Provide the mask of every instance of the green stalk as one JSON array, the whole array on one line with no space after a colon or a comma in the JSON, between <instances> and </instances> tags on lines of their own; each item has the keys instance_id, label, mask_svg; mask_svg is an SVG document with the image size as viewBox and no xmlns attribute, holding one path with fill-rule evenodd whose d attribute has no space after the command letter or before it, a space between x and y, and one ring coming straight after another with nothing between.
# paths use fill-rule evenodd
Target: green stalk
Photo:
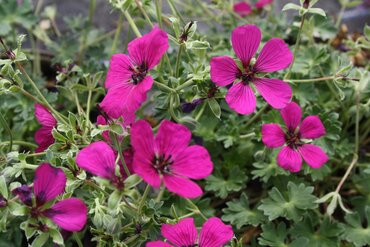
<instances>
[{"instance_id":1,"label":"green stalk","mask_svg":"<svg viewBox=\"0 0 370 247\"><path fill-rule=\"evenodd\" d=\"M191 206L194 210L194 213L199 214L204 220L208 220L206 216L202 213L196 204L194 204L191 200L187 198L186 200Z\"/></svg>"},{"instance_id":2,"label":"green stalk","mask_svg":"<svg viewBox=\"0 0 370 247\"><path fill-rule=\"evenodd\" d=\"M16 140L15 142L13 139L13 144L16 145L24 146L26 147L33 148L37 148L37 145L34 144L29 142L21 141ZM3 141L5 142L0 142L0 146L7 145L11 144L10 143L10 141Z\"/></svg>"},{"instance_id":3,"label":"green stalk","mask_svg":"<svg viewBox=\"0 0 370 247\"><path fill-rule=\"evenodd\" d=\"M264 111L268 108L268 104L266 104L250 119L244 126L245 128L249 126L251 124L262 115Z\"/></svg>"},{"instance_id":4,"label":"green stalk","mask_svg":"<svg viewBox=\"0 0 370 247\"><path fill-rule=\"evenodd\" d=\"M346 8L346 6L348 2L349 1L345 0L341 6L340 13L339 11L338 17L336 21L335 27L336 26L338 28L339 28L344 12Z\"/></svg>"},{"instance_id":5,"label":"green stalk","mask_svg":"<svg viewBox=\"0 0 370 247\"><path fill-rule=\"evenodd\" d=\"M9 152L11 152L13 143L13 137L12 132L4 117L2 113L0 111L0 122L3 126L6 131L8 132L10 142L9 140Z\"/></svg>"},{"instance_id":6,"label":"green stalk","mask_svg":"<svg viewBox=\"0 0 370 247\"><path fill-rule=\"evenodd\" d=\"M121 33L123 21L123 17L124 17L122 13L121 13L117 24L117 28L116 29L114 38L111 49L111 55L113 55L116 51L117 46L119 38Z\"/></svg>"},{"instance_id":7,"label":"green stalk","mask_svg":"<svg viewBox=\"0 0 370 247\"><path fill-rule=\"evenodd\" d=\"M183 44L180 44L177 57L176 62L175 73L175 77L179 77L180 66L181 62L181 56L183 48Z\"/></svg>"},{"instance_id":8,"label":"green stalk","mask_svg":"<svg viewBox=\"0 0 370 247\"><path fill-rule=\"evenodd\" d=\"M329 76L325 77L310 79L292 79L294 80L290 79L289 81L296 83L303 83L318 82L330 80L334 80L335 78L335 76Z\"/></svg>"},{"instance_id":9,"label":"green stalk","mask_svg":"<svg viewBox=\"0 0 370 247\"><path fill-rule=\"evenodd\" d=\"M141 37L142 36L135 23L128 11L124 11L123 13L129 23L130 26L134 32L137 37Z\"/></svg>"},{"instance_id":10,"label":"green stalk","mask_svg":"<svg viewBox=\"0 0 370 247\"><path fill-rule=\"evenodd\" d=\"M135 0L135 2L137 6L143 15L145 19L149 24L152 28L154 26L147 13L143 7L142 6L139 0Z\"/></svg>"},{"instance_id":11,"label":"green stalk","mask_svg":"<svg viewBox=\"0 0 370 247\"><path fill-rule=\"evenodd\" d=\"M142 197L139 203L138 210L138 215L142 214L141 213L141 211L145 203L147 197L150 191L151 187L148 183L147 185L144 192Z\"/></svg>"},{"instance_id":12,"label":"green stalk","mask_svg":"<svg viewBox=\"0 0 370 247\"><path fill-rule=\"evenodd\" d=\"M162 23L161 12L162 0L155 0L156 13L157 17L157 21L160 28L162 29Z\"/></svg>"},{"instance_id":13,"label":"green stalk","mask_svg":"<svg viewBox=\"0 0 370 247\"><path fill-rule=\"evenodd\" d=\"M164 84L161 83L157 81L154 81L154 85L156 85L156 86L164 91L171 93L175 93L176 91L173 89Z\"/></svg>"},{"instance_id":14,"label":"green stalk","mask_svg":"<svg viewBox=\"0 0 370 247\"><path fill-rule=\"evenodd\" d=\"M288 71L285 76L284 79L285 80L289 79L291 71L292 68L295 61L296 55L300 42L302 31L304 25L306 14L303 14L301 19L301 23L297 37L293 53L293 60L288 69Z\"/></svg>"},{"instance_id":15,"label":"green stalk","mask_svg":"<svg viewBox=\"0 0 370 247\"><path fill-rule=\"evenodd\" d=\"M194 84L194 83L193 79L189 79L189 80L182 84L178 86L178 87L174 90L179 91L185 88Z\"/></svg>"},{"instance_id":16,"label":"green stalk","mask_svg":"<svg viewBox=\"0 0 370 247\"><path fill-rule=\"evenodd\" d=\"M120 144L118 140L117 134L114 134L114 144L118 152L118 155L124 169L127 176L130 176L131 174L129 170L122 154L122 149Z\"/></svg>"},{"instance_id":17,"label":"green stalk","mask_svg":"<svg viewBox=\"0 0 370 247\"><path fill-rule=\"evenodd\" d=\"M177 16L184 25L185 23L185 22L182 16L178 10L177 10L175 5L173 1L174 0L169 0L167 1L170 7L172 12L173 12L173 14Z\"/></svg>"},{"instance_id":18,"label":"green stalk","mask_svg":"<svg viewBox=\"0 0 370 247\"><path fill-rule=\"evenodd\" d=\"M90 112L91 106L92 90L90 89L89 88L87 101L86 116L86 126L84 135L85 137L85 135L89 129L91 123L90 122Z\"/></svg>"},{"instance_id":19,"label":"green stalk","mask_svg":"<svg viewBox=\"0 0 370 247\"><path fill-rule=\"evenodd\" d=\"M80 239L77 233L78 232L73 232L73 236L78 246L79 247L83 247L83 244Z\"/></svg>"}]
</instances>

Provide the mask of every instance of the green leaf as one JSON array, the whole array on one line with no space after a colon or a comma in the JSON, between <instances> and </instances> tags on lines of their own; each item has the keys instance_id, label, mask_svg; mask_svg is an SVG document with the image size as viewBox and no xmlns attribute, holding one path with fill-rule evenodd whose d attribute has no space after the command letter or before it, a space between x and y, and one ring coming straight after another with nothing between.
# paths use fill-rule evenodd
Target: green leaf
<instances>
[{"instance_id":1,"label":"green leaf","mask_svg":"<svg viewBox=\"0 0 370 247\"><path fill-rule=\"evenodd\" d=\"M221 113L221 109L219 104L215 98L211 98L208 100L208 104L213 113L216 117L220 119Z\"/></svg>"},{"instance_id":2,"label":"green leaf","mask_svg":"<svg viewBox=\"0 0 370 247\"><path fill-rule=\"evenodd\" d=\"M309 242L307 238L298 238L291 242L287 241L288 237L288 234L286 226L284 222L279 223L276 227L274 223L270 222L269 223L262 225L262 232L260 237L258 238L259 244L266 246L270 246L283 247L287 246L292 247L304 247L309 246L308 243Z\"/></svg>"},{"instance_id":3,"label":"green leaf","mask_svg":"<svg viewBox=\"0 0 370 247\"><path fill-rule=\"evenodd\" d=\"M64 245L64 241L62 236L60 232L56 229L50 229L49 231L50 235L53 240L54 243L58 245L62 245L62 246Z\"/></svg>"},{"instance_id":4,"label":"green leaf","mask_svg":"<svg viewBox=\"0 0 370 247\"><path fill-rule=\"evenodd\" d=\"M317 207L315 203L316 197L312 193L314 189L313 187L307 187L302 183L298 185L294 184L293 182L289 182L287 187L288 187L287 193L281 193L275 186L269 193L269 197L262 200L262 204L257 208L263 211L266 216L268 216L269 220L273 220L279 217L284 217L291 220L298 221L301 219L305 209L313 209Z\"/></svg>"},{"instance_id":5,"label":"green leaf","mask_svg":"<svg viewBox=\"0 0 370 247\"><path fill-rule=\"evenodd\" d=\"M31 247L40 247L44 246L44 245L48 239L49 237L49 233L43 233L41 234L35 238L36 239L32 242Z\"/></svg>"},{"instance_id":6,"label":"green leaf","mask_svg":"<svg viewBox=\"0 0 370 247\"><path fill-rule=\"evenodd\" d=\"M243 226L247 225L251 225L256 226L260 224L261 224L264 219L264 217L259 210L251 210L249 206L248 196L244 193L242 193L240 199L235 199L232 201L226 203L227 207L227 208L223 209L224 216L222 216L222 220L227 221L234 225L239 229Z\"/></svg>"},{"instance_id":7,"label":"green leaf","mask_svg":"<svg viewBox=\"0 0 370 247\"><path fill-rule=\"evenodd\" d=\"M322 221L321 221L315 217L311 217L307 216L303 221L294 224L290 232L294 236L307 238L309 241L310 247L319 247L323 246L328 247L338 247L340 242L338 236L341 234L342 230L339 226L335 221L331 220L327 217Z\"/></svg>"},{"instance_id":8,"label":"green leaf","mask_svg":"<svg viewBox=\"0 0 370 247\"><path fill-rule=\"evenodd\" d=\"M231 170L229 175L227 179L223 177L216 176L214 175L210 175L206 180L206 186L205 188L206 190L215 192L216 196L220 197L224 199L228 196L229 192L235 192L239 191L245 187L245 184L247 180L247 176L241 171L236 167Z\"/></svg>"},{"instance_id":9,"label":"green leaf","mask_svg":"<svg viewBox=\"0 0 370 247\"><path fill-rule=\"evenodd\" d=\"M254 174L253 179L260 178L264 183L268 182L271 177L274 177L280 175L289 175L289 172L277 165L276 160L277 159L272 159L269 163L261 161L259 161L255 163L253 163L253 166L257 169L253 169L251 173L253 176Z\"/></svg>"},{"instance_id":10,"label":"green leaf","mask_svg":"<svg viewBox=\"0 0 370 247\"><path fill-rule=\"evenodd\" d=\"M366 205L365 209L366 227L363 226L363 221L360 216L358 212L356 212L352 214L346 214L345 219L347 224L342 224L343 232L341 236L341 238L347 241L352 243L357 247L368 245L370 245L370 207Z\"/></svg>"},{"instance_id":11,"label":"green leaf","mask_svg":"<svg viewBox=\"0 0 370 247\"><path fill-rule=\"evenodd\" d=\"M6 199L8 199L8 191L6 181L4 175L3 175L1 176L0 177L0 195L1 195Z\"/></svg>"},{"instance_id":12,"label":"green leaf","mask_svg":"<svg viewBox=\"0 0 370 247\"><path fill-rule=\"evenodd\" d=\"M193 41L189 41L185 42L186 46L186 48L192 50L192 49L197 50L201 50L210 48L210 44L206 41L203 41L195 40Z\"/></svg>"},{"instance_id":13,"label":"green leaf","mask_svg":"<svg viewBox=\"0 0 370 247\"><path fill-rule=\"evenodd\" d=\"M320 8L309 8L308 11L308 13L320 15L324 17L326 17L326 14L324 10Z\"/></svg>"},{"instance_id":14,"label":"green leaf","mask_svg":"<svg viewBox=\"0 0 370 247\"><path fill-rule=\"evenodd\" d=\"M302 9L302 7L298 5L291 3L286 4L283 8L282 11L293 10L298 10Z\"/></svg>"}]
</instances>

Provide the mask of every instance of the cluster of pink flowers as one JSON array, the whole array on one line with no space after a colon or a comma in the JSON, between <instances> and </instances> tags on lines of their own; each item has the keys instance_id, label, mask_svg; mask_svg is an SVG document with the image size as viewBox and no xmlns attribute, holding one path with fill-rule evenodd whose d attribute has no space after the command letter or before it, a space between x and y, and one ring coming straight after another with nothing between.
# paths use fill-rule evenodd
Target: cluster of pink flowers
<instances>
[{"instance_id":1,"label":"cluster of pink flowers","mask_svg":"<svg viewBox=\"0 0 370 247\"><path fill-rule=\"evenodd\" d=\"M147 93L153 85L153 78L147 73L157 65L168 48L168 38L166 33L155 26L151 32L129 43L128 54L117 54L112 56L105 84L108 91L100 105L103 114L97 118L97 125L106 125L122 117L124 122L119 123L130 132L132 149L124 152L123 156L130 173L135 173L147 183L155 188L165 186L169 191L186 198L195 198L201 196L203 192L200 186L192 180L204 179L212 173L213 165L208 151L200 145L190 145L191 133L187 127L163 119L155 136L150 124L143 120L135 121L135 112L146 99ZM233 58L225 56L213 57L210 63L210 79L218 86L228 86L228 92L225 99L229 106L239 114L252 114L256 107L256 97L252 88L254 87L270 106L280 110L286 126L283 130L278 124L263 124L262 129L262 141L269 149L283 146L276 159L280 166L292 172L298 172L301 168L303 158L310 167L319 168L329 159L321 148L309 143L310 139L319 138L325 134L325 129L318 116L309 116L301 122L302 114L301 109L296 103L291 102L292 90L288 83L278 79L266 78L266 74L287 68L293 62L293 55L288 46L282 39L272 38L263 47L255 60L253 59L258 50L261 40L261 32L257 26L247 25L234 28L231 37L231 43L237 57L241 63L240 67ZM64 190L66 179L61 169L53 168L46 163L37 168L34 184L34 190L37 205L33 208L34 216L47 216L62 228L72 231L81 230L86 221L86 206L78 199L72 198L60 201L49 209L40 211L40 206L53 199ZM199 237L192 218L181 219L176 225L162 225L162 234L169 242L157 241L148 243L147 247L189 246L212 247L225 245L233 236L232 227L224 224L217 218L211 218L204 224ZM124 171L122 162L116 163L118 153L112 146L113 142L110 138L109 132L105 131L102 135L105 141L94 142L79 151L76 160L78 166L92 174L106 179L119 189L123 188L125 178L129 175ZM36 105L36 117L43 127L37 131L35 138L39 145L37 152L42 151L54 142L51 132L58 122L42 105ZM245 1L234 6L235 11L245 13L252 9ZM25 202L30 203L26 188L20 188L16 192ZM260 8L272 1L261 0L256 3L256 8ZM116 174L116 165L119 165L120 174Z\"/></svg>"}]
</instances>

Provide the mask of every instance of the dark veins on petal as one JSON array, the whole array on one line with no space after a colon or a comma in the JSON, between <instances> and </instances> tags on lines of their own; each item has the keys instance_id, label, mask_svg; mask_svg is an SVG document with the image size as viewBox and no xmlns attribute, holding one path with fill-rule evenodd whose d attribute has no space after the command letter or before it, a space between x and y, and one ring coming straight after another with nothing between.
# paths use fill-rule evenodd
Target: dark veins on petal
<instances>
[{"instance_id":1,"label":"dark veins on petal","mask_svg":"<svg viewBox=\"0 0 370 247\"><path fill-rule=\"evenodd\" d=\"M146 76L148 72L148 67L146 63L147 62L144 62L138 66L134 67L135 68L131 67L130 69L132 72L131 78L134 85L136 85L143 81Z\"/></svg>"}]
</instances>

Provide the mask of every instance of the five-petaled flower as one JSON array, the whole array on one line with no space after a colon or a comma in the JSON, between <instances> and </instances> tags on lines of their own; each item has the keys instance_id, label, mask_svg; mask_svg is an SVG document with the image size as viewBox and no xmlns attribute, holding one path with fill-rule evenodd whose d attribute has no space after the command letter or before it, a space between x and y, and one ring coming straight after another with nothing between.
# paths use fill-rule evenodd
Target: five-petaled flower
<instances>
[{"instance_id":1,"label":"five-petaled flower","mask_svg":"<svg viewBox=\"0 0 370 247\"><path fill-rule=\"evenodd\" d=\"M41 152L48 148L51 144L53 144L55 140L53 136L52 137L52 132L53 128L57 125L57 121L49 111L43 106L39 104L35 104L35 116L38 121L42 126L39 130L37 130L34 137L36 142L38 145L37 149L36 147L36 152Z\"/></svg>"},{"instance_id":2,"label":"five-petaled flower","mask_svg":"<svg viewBox=\"0 0 370 247\"><path fill-rule=\"evenodd\" d=\"M187 246L191 247L195 246L204 247L221 247L231 240L234 234L231 225L226 225L219 219L215 217L212 217L205 222L200 232L199 241L198 238L198 233L193 218L185 218L181 220L175 225L167 224L162 225L161 232L163 237L167 239L167 242L159 241L155 241L147 243L145 247L180 247Z\"/></svg>"},{"instance_id":3,"label":"five-petaled flower","mask_svg":"<svg viewBox=\"0 0 370 247\"><path fill-rule=\"evenodd\" d=\"M124 170L123 165L119 162L120 176L117 176L115 172L117 153L106 143L102 141L98 141L90 144L79 151L76 158L76 162L79 167L87 171L96 176L104 178L108 180L116 187L120 189L124 188L124 180L127 176ZM132 152L125 152L123 154L126 165L131 174L132 173L131 162Z\"/></svg>"},{"instance_id":4,"label":"five-petaled flower","mask_svg":"<svg viewBox=\"0 0 370 247\"><path fill-rule=\"evenodd\" d=\"M252 13L253 12L253 8L249 3L245 1L240 1L242 2L235 3L233 6L233 10L242 17L244 17ZM273 0L258 0L254 6L256 10L260 10L261 9L265 6L271 4Z\"/></svg>"},{"instance_id":5,"label":"five-petaled flower","mask_svg":"<svg viewBox=\"0 0 370 247\"><path fill-rule=\"evenodd\" d=\"M281 80L261 77L259 73L267 73L281 70L289 66L293 60L293 55L284 41L278 38L273 38L268 41L262 49L255 63L252 66L251 61L259 46L261 39L261 32L258 27L251 25L237 27L233 30L231 38L232 45L237 57L241 60L243 69L239 68L237 64L231 57L225 56L213 57L210 63L211 69L210 68L211 80L218 86L226 86L236 81L229 90L226 96L226 100L229 106L237 112L241 114L249 114L253 113L256 107L256 98L251 87L252 84L262 96L273 108L282 109L290 102L292 94L292 90L289 84Z\"/></svg>"},{"instance_id":6,"label":"five-petaled flower","mask_svg":"<svg viewBox=\"0 0 370 247\"><path fill-rule=\"evenodd\" d=\"M21 199L24 204L30 207L30 213L33 218L46 217L50 219L64 230L71 231L79 231L83 229L87 220L87 208L83 201L77 198L70 198L61 200L53 205L49 208L45 208L48 203L53 200L59 195L63 193L66 185L66 176L61 168L53 168L50 164L44 163L39 166L36 170L33 185L33 189L35 197L35 204L32 203L32 194L31 187L24 185L13 190L13 192Z\"/></svg>"},{"instance_id":7,"label":"five-petaled flower","mask_svg":"<svg viewBox=\"0 0 370 247\"><path fill-rule=\"evenodd\" d=\"M147 183L156 188L160 187L162 179L168 190L186 198L194 198L203 194L202 189L190 179L202 179L210 175L213 169L213 165L208 152L204 147L197 145L188 146L191 139L191 133L187 127L165 120L161 122L157 135L154 137L151 126L144 119L134 123L131 129L131 143L134 150L133 167L135 173L142 177Z\"/></svg>"},{"instance_id":8,"label":"five-petaled flower","mask_svg":"<svg viewBox=\"0 0 370 247\"><path fill-rule=\"evenodd\" d=\"M155 26L151 32L130 42L128 46L128 55L122 54L116 54L112 56L105 84L108 91L100 106L111 118L118 118L126 112L131 112L137 110L146 99L147 90L150 90L153 84L153 78L147 73L159 63L161 58L169 47L168 42L168 37L166 33Z\"/></svg>"},{"instance_id":9,"label":"five-petaled flower","mask_svg":"<svg viewBox=\"0 0 370 247\"><path fill-rule=\"evenodd\" d=\"M281 115L287 128L283 130L278 124L263 124L262 129L262 140L265 145L270 148L277 148L283 146L277 157L277 161L278 165L287 170L294 172L300 171L302 164L302 157L309 166L313 168L319 168L328 161L328 157L324 151L320 147L308 143L308 140L322 137L325 133L325 128L318 116L307 116L301 123L302 114L301 107L294 102L291 102L288 106L281 110Z\"/></svg>"}]
</instances>

